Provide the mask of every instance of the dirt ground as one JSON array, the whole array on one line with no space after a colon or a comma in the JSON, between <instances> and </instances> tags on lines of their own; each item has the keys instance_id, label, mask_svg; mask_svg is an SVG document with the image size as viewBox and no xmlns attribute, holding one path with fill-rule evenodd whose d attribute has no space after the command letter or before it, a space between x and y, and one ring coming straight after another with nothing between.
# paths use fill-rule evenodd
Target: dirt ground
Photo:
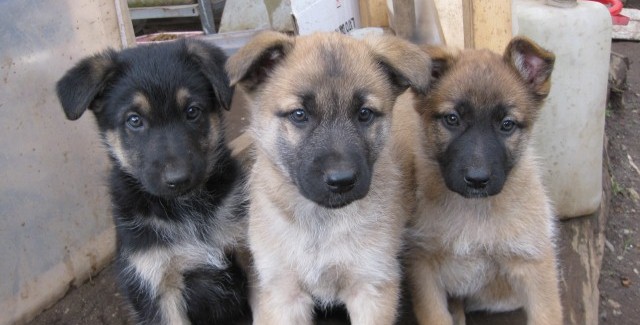
<instances>
[{"instance_id":1,"label":"dirt ground","mask_svg":"<svg viewBox=\"0 0 640 325\"><path fill-rule=\"evenodd\" d=\"M625 108L607 111L606 132L609 142L608 149L612 187L612 195L608 221L607 221L605 250L599 285L601 297L600 324L633 325L640 324L640 235L640 210L638 193L640 189L640 133L640 42L618 42L613 44L614 51L628 56L632 63L628 78L629 88L625 94ZM636 8L640 8L640 1L631 1L636 4Z\"/></svg>"},{"instance_id":2,"label":"dirt ground","mask_svg":"<svg viewBox=\"0 0 640 325\"><path fill-rule=\"evenodd\" d=\"M625 108L607 111L606 132L609 142L608 150L613 194L611 198L609 218L607 222L605 251L599 287L601 295L600 316L600 324L633 325L640 324L640 221L640 195L640 128L640 42L614 42L613 51L629 57L631 64L628 76L629 89L625 93ZM57 324L74 325L88 324L103 325L119 325L130 324L127 310L114 282L114 271L111 265L80 287L72 288L64 298L33 320L29 325L53 325ZM468 324L479 324L514 323L512 314L509 321L503 316L499 316L488 322L480 317L469 319ZM640 8L640 0L627 1L627 7ZM518 318L522 322L521 314Z\"/></svg>"}]
</instances>

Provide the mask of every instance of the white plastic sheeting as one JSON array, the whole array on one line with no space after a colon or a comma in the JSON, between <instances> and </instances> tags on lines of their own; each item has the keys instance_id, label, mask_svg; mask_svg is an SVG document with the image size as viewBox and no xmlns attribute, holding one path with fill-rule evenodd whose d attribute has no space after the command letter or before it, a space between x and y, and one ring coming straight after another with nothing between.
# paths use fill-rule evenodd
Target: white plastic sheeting
<instances>
[{"instance_id":1,"label":"white plastic sheeting","mask_svg":"<svg viewBox=\"0 0 640 325\"><path fill-rule=\"evenodd\" d=\"M71 284L80 283L110 260L114 252L114 233L106 184L108 161L98 136L93 118L88 114L77 121L67 121L55 95L55 82L73 65L84 56L98 52L108 47L120 48L122 44L114 0L55 1L37 0L0 0L0 257L0 324L23 323L62 296Z\"/></svg>"}]
</instances>

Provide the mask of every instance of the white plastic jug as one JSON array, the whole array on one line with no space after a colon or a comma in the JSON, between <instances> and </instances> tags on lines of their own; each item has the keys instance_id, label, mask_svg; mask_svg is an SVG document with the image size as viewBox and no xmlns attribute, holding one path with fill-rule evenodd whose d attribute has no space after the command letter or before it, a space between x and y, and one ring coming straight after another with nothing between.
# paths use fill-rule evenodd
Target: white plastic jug
<instances>
[{"instance_id":1,"label":"white plastic jug","mask_svg":"<svg viewBox=\"0 0 640 325\"><path fill-rule=\"evenodd\" d=\"M535 129L535 144L544 172L544 183L556 209L556 214L562 218L582 216L595 212L600 205L602 193L602 157L609 62L611 43L611 17L606 7L600 3L589 1L552 1L567 3L567 7L548 6L544 0L515 0L513 4L513 34L527 36L556 55L550 94L546 101Z\"/></svg>"}]
</instances>

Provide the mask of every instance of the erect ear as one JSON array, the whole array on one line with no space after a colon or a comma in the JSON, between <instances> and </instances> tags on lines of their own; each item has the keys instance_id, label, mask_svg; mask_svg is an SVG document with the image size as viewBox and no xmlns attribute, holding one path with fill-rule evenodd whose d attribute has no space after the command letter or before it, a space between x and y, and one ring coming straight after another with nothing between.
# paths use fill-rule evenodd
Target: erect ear
<instances>
[{"instance_id":1,"label":"erect ear","mask_svg":"<svg viewBox=\"0 0 640 325\"><path fill-rule=\"evenodd\" d=\"M243 47L240 50L230 57L226 64L226 69L232 86L238 84L250 93L263 83L276 66L281 62L294 46L295 38L282 33L271 31L267 31L259 34L253 38Z\"/></svg>"},{"instance_id":2,"label":"erect ear","mask_svg":"<svg viewBox=\"0 0 640 325\"><path fill-rule=\"evenodd\" d=\"M224 66L226 61L226 55L216 46L201 40L191 39L186 39L185 44L189 57L196 62L211 84L215 95L221 106L226 110L230 109L233 92L232 86L230 87L228 78L224 70Z\"/></svg>"},{"instance_id":3,"label":"erect ear","mask_svg":"<svg viewBox=\"0 0 640 325\"><path fill-rule=\"evenodd\" d=\"M550 86L550 77L553 69L555 58L554 54L544 49L534 42L526 37L519 36L512 39L505 50L504 59L519 75L525 82L534 95L539 99L543 99L549 94Z\"/></svg>"},{"instance_id":4,"label":"erect ear","mask_svg":"<svg viewBox=\"0 0 640 325\"><path fill-rule=\"evenodd\" d=\"M101 109L99 98L111 77L117 69L117 52L111 48L106 51L83 59L72 68L66 72L64 76L57 82L56 87L57 94L66 116L70 120L76 120L89 108L96 112Z\"/></svg>"},{"instance_id":5,"label":"erect ear","mask_svg":"<svg viewBox=\"0 0 640 325\"><path fill-rule=\"evenodd\" d=\"M370 46L376 58L389 76L391 81L397 89L399 94L409 87L418 93L425 94L428 88L430 80L431 61L427 55L417 46L397 37L391 36L382 36L364 39Z\"/></svg>"}]
</instances>

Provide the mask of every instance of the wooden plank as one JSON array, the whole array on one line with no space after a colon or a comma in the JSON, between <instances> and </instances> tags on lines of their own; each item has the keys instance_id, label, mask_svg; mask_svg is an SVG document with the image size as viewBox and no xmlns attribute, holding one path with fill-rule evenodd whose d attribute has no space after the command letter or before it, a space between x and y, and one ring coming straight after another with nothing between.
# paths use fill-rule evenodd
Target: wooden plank
<instances>
[{"instance_id":1,"label":"wooden plank","mask_svg":"<svg viewBox=\"0 0 640 325\"><path fill-rule=\"evenodd\" d=\"M201 21L202 28L205 34L216 34L212 5L210 0L198 0L198 14Z\"/></svg>"},{"instance_id":2,"label":"wooden plank","mask_svg":"<svg viewBox=\"0 0 640 325\"><path fill-rule=\"evenodd\" d=\"M496 0L492 1L480 0L434 0L440 19L445 40L447 45L459 48L486 48L501 53L512 37L512 33L511 0Z\"/></svg>"},{"instance_id":3,"label":"wooden plank","mask_svg":"<svg viewBox=\"0 0 640 325\"><path fill-rule=\"evenodd\" d=\"M140 19L168 18L179 17L193 17L198 16L198 10L197 8L198 4L193 4L189 5L167 6L150 7L136 8L129 8L131 19L135 20Z\"/></svg>"},{"instance_id":4,"label":"wooden plank","mask_svg":"<svg viewBox=\"0 0 640 325\"><path fill-rule=\"evenodd\" d=\"M359 0L361 27L389 27L388 12L385 0Z\"/></svg>"},{"instance_id":5,"label":"wooden plank","mask_svg":"<svg viewBox=\"0 0 640 325\"><path fill-rule=\"evenodd\" d=\"M434 3L438 12L444 38L447 46L459 48L464 48L467 43L472 39L472 31L473 33L470 6L471 8L470 0L460 0L456 1L448 0L434 0Z\"/></svg>"},{"instance_id":6,"label":"wooden plank","mask_svg":"<svg viewBox=\"0 0 640 325\"><path fill-rule=\"evenodd\" d=\"M118 23L121 41L122 48L125 48L136 45L135 33L134 32L129 10L127 0L114 0L115 5L116 15Z\"/></svg>"},{"instance_id":7,"label":"wooden plank","mask_svg":"<svg viewBox=\"0 0 640 325\"><path fill-rule=\"evenodd\" d=\"M501 54L512 37L512 5L511 0L496 0L492 1L480 0L470 0L471 4L471 9L473 29L473 44L469 44L478 49L485 48L494 51Z\"/></svg>"},{"instance_id":8,"label":"wooden plank","mask_svg":"<svg viewBox=\"0 0 640 325\"><path fill-rule=\"evenodd\" d=\"M473 13L473 0L461 0L462 4L462 18L463 22L464 44L463 48L475 48L474 36Z\"/></svg>"},{"instance_id":9,"label":"wooden plank","mask_svg":"<svg viewBox=\"0 0 640 325\"><path fill-rule=\"evenodd\" d=\"M415 6L413 0L394 0L393 2L394 20L393 27L396 35L402 38L410 40L413 36L416 27L415 14Z\"/></svg>"}]
</instances>

